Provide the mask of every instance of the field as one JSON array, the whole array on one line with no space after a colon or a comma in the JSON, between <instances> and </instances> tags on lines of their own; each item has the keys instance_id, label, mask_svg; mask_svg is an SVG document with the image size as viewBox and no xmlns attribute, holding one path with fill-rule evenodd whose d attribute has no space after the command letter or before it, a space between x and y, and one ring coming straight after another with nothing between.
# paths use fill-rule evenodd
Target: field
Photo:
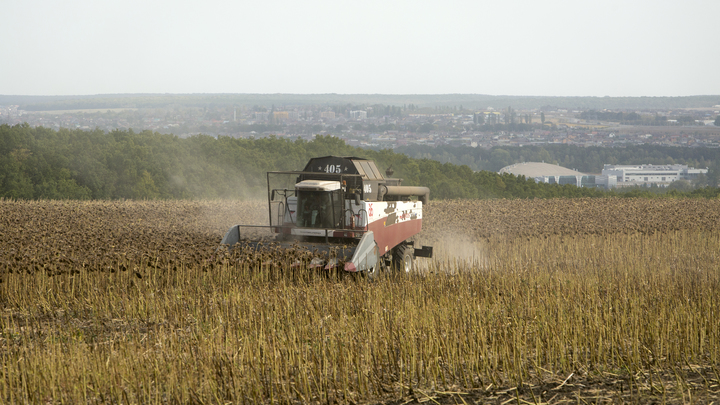
<instances>
[{"instance_id":1,"label":"field","mask_svg":"<svg viewBox=\"0 0 720 405\"><path fill-rule=\"evenodd\" d=\"M224 253L216 248L225 231L235 223L261 222L268 216L263 203L224 201L0 201L0 403L353 403L623 403L709 403L720 401L720 201L680 199L577 199L541 200L433 201L424 213L424 230L417 241L435 246L436 257L408 276L388 272L377 281L292 267L293 254Z\"/></svg>"}]
</instances>

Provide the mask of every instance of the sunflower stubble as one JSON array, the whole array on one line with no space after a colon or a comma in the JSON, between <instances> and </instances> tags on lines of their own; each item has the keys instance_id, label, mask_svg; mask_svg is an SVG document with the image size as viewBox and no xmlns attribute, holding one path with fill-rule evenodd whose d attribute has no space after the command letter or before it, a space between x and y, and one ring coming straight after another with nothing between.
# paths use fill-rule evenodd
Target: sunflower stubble
<instances>
[{"instance_id":1,"label":"sunflower stubble","mask_svg":"<svg viewBox=\"0 0 720 405\"><path fill-rule=\"evenodd\" d=\"M541 200L433 201L425 210L421 242L441 247L437 259L412 276L388 274L378 282L307 269L308 253L279 249L270 242L262 250L237 249L230 253L217 247L222 234L234 223L261 222L268 215L263 202L203 201L0 201L0 304L1 401L15 402L65 401L70 402L360 402L400 397L422 392L478 389L491 399L501 387L559 385L571 373L577 378L627 381L618 375L632 376L628 388L649 387L646 392L678 399L689 389L712 396L720 345L720 275L720 200L557 199ZM688 369L703 375L708 385L694 387ZM461 245L474 253L466 256L450 249Z\"/></svg>"}]
</instances>

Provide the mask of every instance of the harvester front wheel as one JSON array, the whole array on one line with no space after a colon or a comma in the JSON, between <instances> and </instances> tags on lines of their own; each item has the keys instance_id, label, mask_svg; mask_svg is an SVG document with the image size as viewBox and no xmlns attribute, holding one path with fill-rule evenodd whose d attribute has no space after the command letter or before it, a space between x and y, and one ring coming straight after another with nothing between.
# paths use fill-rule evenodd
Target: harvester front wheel
<instances>
[{"instance_id":1,"label":"harvester front wheel","mask_svg":"<svg viewBox=\"0 0 720 405\"><path fill-rule=\"evenodd\" d=\"M398 247L395 253L394 257L395 265L396 269L400 271L405 273L409 273L413 269L414 261L413 251L412 247L403 245Z\"/></svg>"},{"instance_id":2,"label":"harvester front wheel","mask_svg":"<svg viewBox=\"0 0 720 405\"><path fill-rule=\"evenodd\" d=\"M370 279L375 279L379 277L381 272L380 264L378 263L373 267L371 268L366 271L366 276Z\"/></svg>"},{"instance_id":3,"label":"harvester front wheel","mask_svg":"<svg viewBox=\"0 0 720 405\"><path fill-rule=\"evenodd\" d=\"M388 267L386 263L386 258L387 257L383 256L379 258L378 257L378 261L373 268L369 269L366 273L367 277L371 279L375 279L379 277L383 273L388 272Z\"/></svg>"}]
</instances>

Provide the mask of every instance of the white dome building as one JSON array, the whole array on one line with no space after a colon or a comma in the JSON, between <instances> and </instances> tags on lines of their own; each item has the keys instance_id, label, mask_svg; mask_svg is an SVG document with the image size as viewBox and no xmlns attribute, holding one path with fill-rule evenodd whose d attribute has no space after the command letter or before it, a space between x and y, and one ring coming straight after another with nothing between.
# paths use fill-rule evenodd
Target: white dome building
<instances>
[{"instance_id":1,"label":"white dome building","mask_svg":"<svg viewBox=\"0 0 720 405\"><path fill-rule=\"evenodd\" d=\"M533 162L527 162L510 165L503 168L499 171L500 174L507 173L519 176L521 175L539 182L564 185L569 184L579 187L603 187L608 188L616 186L616 179L606 175L602 176L590 175L574 170L557 165L545 163Z\"/></svg>"},{"instance_id":2,"label":"white dome building","mask_svg":"<svg viewBox=\"0 0 720 405\"><path fill-rule=\"evenodd\" d=\"M547 176L582 176L586 174L557 165L545 163L531 162L527 162L525 163L519 163L504 167L499 172L500 174L509 173L517 176L522 175L528 178L531 178Z\"/></svg>"}]
</instances>

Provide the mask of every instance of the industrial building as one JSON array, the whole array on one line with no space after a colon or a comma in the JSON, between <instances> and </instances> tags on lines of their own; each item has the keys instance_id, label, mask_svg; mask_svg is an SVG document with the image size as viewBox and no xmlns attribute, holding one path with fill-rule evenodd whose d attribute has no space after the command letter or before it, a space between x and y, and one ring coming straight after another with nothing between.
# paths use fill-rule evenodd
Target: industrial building
<instances>
[{"instance_id":1,"label":"industrial building","mask_svg":"<svg viewBox=\"0 0 720 405\"><path fill-rule=\"evenodd\" d=\"M691 181L697 178L701 174L706 174L709 169L697 169L682 165L677 164L673 165L611 165L605 164L602 173L604 176L616 177L617 186L621 187L626 186L651 185L667 186L672 182L679 180L687 180Z\"/></svg>"},{"instance_id":2,"label":"industrial building","mask_svg":"<svg viewBox=\"0 0 720 405\"><path fill-rule=\"evenodd\" d=\"M499 172L500 174L507 173L533 179L537 182L565 185L570 184L579 187L599 187L606 188L656 185L662 187L666 187L674 181L681 180L692 181L702 174L706 174L708 169L697 169L683 165L604 165L601 175L593 175L583 173L552 164L532 162L514 164L503 168Z\"/></svg>"},{"instance_id":3,"label":"industrial building","mask_svg":"<svg viewBox=\"0 0 720 405\"><path fill-rule=\"evenodd\" d=\"M616 186L616 177L605 175L592 175L573 170L560 166L552 164L535 162L526 162L511 165L503 168L499 171L500 174L509 173L517 176L521 175L533 179L538 183L561 184L559 185L570 184L579 187L592 187L611 188Z\"/></svg>"}]
</instances>

